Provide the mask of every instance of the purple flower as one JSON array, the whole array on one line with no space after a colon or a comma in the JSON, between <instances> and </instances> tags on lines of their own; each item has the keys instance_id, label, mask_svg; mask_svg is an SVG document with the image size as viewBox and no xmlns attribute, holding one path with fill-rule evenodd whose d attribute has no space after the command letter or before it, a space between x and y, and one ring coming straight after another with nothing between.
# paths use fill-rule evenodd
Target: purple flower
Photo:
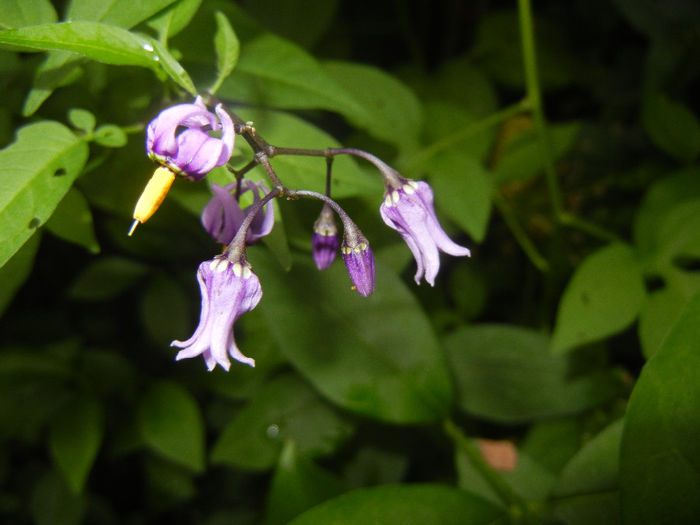
<instances>
[{"instance_id":1,"label":"purple flower","mask_svg":"<svg viewBox=\"0 0 700 525\"><path fill-rule=\"evenodd\" d=\"M348 229L346 225L344 238L341 252L349 274L356 290L363 296L368 296L373 293L375 284L375 264L372 251L367 240L358 229Z\"/></svg>"},{"instance_id":2,"label":"purple flower","mask_svg":"<svg viewBox=\"0 0 700 525\"><path fill-rule=\"evenodd\" d=\"M221 104L215 107L215 114L207 110L200 97L197 97L194 103L176 105L164 110L150 122L147 129L146 150L149 157L176 173L193 180L199 180L215 167L225 165L230 158L233 151L235 133L232 120ZM207 131L221 131L221 138L210 137Z\"/></svg>"},{"instance_id":3,"label":"purple flower","mask_svg":"<svg viewBox=\"0 0 700 525\"><path fill-rule=\"evenodd\" d=\"M182 349L176 356L176 360L202 355L210 372L218 364L228 371L230 367L229 355L239 362L254 366L254 359L247 357L241 353L234 340L233 325L240 315L250 311L256 307L262 296L262 291L258 277L252 271L244 257L240 257L238 261L232 262L224 256L218 256L211 260L200 264L197 274L202 300L199 324L192 337L185 341L173 341L170 345Z\"/></svg>"},{"instance_id":4,"label":"purple flower","mask_svg":"<svg viewBox=\"0 0 700 525\"><path fill-rule=\"evenodd\" d=\"M444 231L440 225L435 214L433 203L433 191L426 182L410 180L400 177L395 180L401 185L388 184L384 201L380 207L380 213L385 223L392 228L398 231L412 252L417 264L417 270L415 276L416 283L420 283L420 279L424 276L426 280L432 287L440 266L439 250L454 256L470 256L470 250L453 242Z\"/></svg>"},{"instance_id":5,"label":"purple flower","mask_svg":"<svg viewBox=\"0 0 700 525\"><path fill-rule=\"evenodd\" d=\"M318 218L314 224L312 240L312 250L315 263L319 270L325 270L332 264L336 257L339 245L339 240L337 224L333 212L329 206L325 203Z\"/></svg>"},{"instance_id":6,"label":"purple flower","mask_svg":"<svg viewBox=\"0 0 700 525\"><path fill-rule=\"evenodd\" d=\"M225 186L212 184L212 190L214 194L203 210L201 216L201 221L206 231L218 242L226 245L231 242L249 211L255 204L261 200L259 192L266 192L264 184L245 180L241 182L241 195L247 191L252 191L254 198L254 203L244 209L241 208L234 194L237 183L233 182ZM274 208L267 203L260 212L254 217L246 235L246 244L253 244L263 237L271 232L274 224Z\"/></svg>"}]
</instances>

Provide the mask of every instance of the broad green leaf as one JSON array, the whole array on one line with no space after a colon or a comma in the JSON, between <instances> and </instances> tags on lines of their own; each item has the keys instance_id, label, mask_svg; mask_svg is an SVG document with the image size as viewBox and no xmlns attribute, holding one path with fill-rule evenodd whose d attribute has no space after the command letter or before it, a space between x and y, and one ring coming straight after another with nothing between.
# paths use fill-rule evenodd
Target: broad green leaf
<instances>
[{"instance_id":1,"label":"broad green leaf","mask_svg":"<svg viewBox=\"0 0 700 525\"><path fill-rule=\"evenodd\" d=\"M211 462L229 464L248 469L267 469L273 467L279 455L285 440L290 439L294 441L300 454L308 456L322 456L332 452L349 437L354 428L339 415L305 383L294 375L285 375L268 382L223 430L211 453ZM249 343L254 343L255 337L249 337Z\"/></svg>"},{"instance_id":2,"label":"broad green leaf","mask_svg":"<svg viewBox=\"0 0 700 525\"><path fill-rule=\"evenodd\" d=\"M53 23L57 21L57 13L49 0L3 0L0 4L0 28L4 29L48 23Z\"/></svg>"},{"instance_id":3,"label":"broad green leaf","mask_svg":"<svg viewBox=\"0 0 700 525\"><path fill-rule=\"evenodd\" d=\"M94 398L81 396L77 396L67 402L63 408L56 414L49 427L49 435L48 442L51 455L57 466L66 478L71 489L75 493L81 493L100 446L104 429L103 412L100 403Z\"/></svg>"},{"instance_id":4,"label":"broad green leaf","mask_svg":"<svg viewBox=\"0 0 700 525\"><path fill-rule=\"evenodd\" d=\"M68 191L76 177L80 174L88 155L88 146L63 125L53 121L44 121L25 126L18 131L16 141L0 152L0 267L8 260L51 215L56 207Z\"/></svg>"},{"instance_id":5,"label":"broad green leaf","mask_svg":"<svg viewBox=\"0 0 700 525\"><path fill-rule=\"evenodd\" d=\"M195 15L203 0L176 0L167 7L148 19L145 23L159 34L159 41L164 42L184 29Z\"/></svg>"},{"instance_id":6,"label":"broad green leaf","mask_svg":"<svg viewBox=\"0 0 700 525\"><path fill-rule=\"evenodd\" d=\"M28 51L40 51L61 50L73 52L100 62L115 65L128 65L145 67L157 71L164 71L183 88L192 94L197 94L189 76L160 43L137 35L119 27L98 22L77 21L52 24L46 24L10 30L0 31L0 46Z\"/></svg>"},{"instance_id":7,"label":"broad green leaf","mask_svg":"<svg viewBox=\"0 0 700 525\"><path fill-rule=\"evenodd\" d=\"M227 17L221 12L217 10L216 15L217 30L214 39L217 56L217 78L214 84L210 90L211 94L216 93L221 84L231 73L235 67L238 61L240 50L240 43Z\"/></svg>"},{"instance_id":8,"label":"broad green leaf","mask_svg":"<svg viewBox=\"0 0 700 525\"><path fill-rule=\"evenodd\" d=\"M431 326L415 299L398 276L377 264L377 285L373 295L366 299L351 289L351 282L341 260L322 273L317 271L308 253L304 258L296 257L291 272L284 274L266 257L254 257L255 271L266 284L265 297L260 306L285 355L316 388L334 402L347 409L382 420L400 423L413 423L441 419L448 412L451 401L451 385L442 353Z\"/></svg>"},{"instance_id":9,"label":"broad green leaf","mask_svg":"<svg viewBox=\"0 0 700 525\"><path fill-rule=\"evenodd\" d=\"M433 158L430 164L431 170L429 181L433 188L437 207L451 219L464 231L470 234L476 242L480 242L484 239L491 212L491 199L492 187L489 175L481 163L473 158L458 151L449 151Z\"/></svg>"},{"instance_id":10,"label":"broad green leaf","mask_svg":"<svg viewBox=\"0 0 700 525\"><path fill-rule=\"evenodd\" d=\"M599 340L623 330L635 320L641 308L645 295L644 284L639 265L632 250L625 244L611 244L588 256L576 270L565 290L559 305L552 343L553 350L559 352L565 351L584 344Z\"/></svg>"},{"instance_id":11,"label":"broad green leaf","mask_svg":"<svg viewBox=\"0 0 700 525\"><path fill-rule=\"evenodd\" d=\"M530 178L542 172L544 167L539 135L536 129L533 128L522 132L507 144L502 154L496 160L495 167L493 172L495 182L501 185ZM555 124L548 127L546 132L551 146L552 154L555 160L560 158L570 150L574 144L580 129L579 123L574 122L563 124Z\"/></svg>"},{"instance_id":12,"label":"broad green leaf","mask_svg":"<svg viewBox=\"0 0 700 525\"><path fill-rule=\"evenodd\" d=\"M338 112L353 122L369 122L371 118L366 109L342 86L326 74L321 65L305 51L294 44L279 37L266 33L242 47L235 77L229 77L222 85L219 91L221 97L245 100L250 103L258 103L290 109L318 108Z\"/></svg>"},{"instance_id":13,"label":"broad green leaf","mask_svg":"<svg viewBox=\"0 0 700 525\"><path fill-rule=\"evenodd\" d=\"M68 119L75 128L89 134L94 130L96 122L95 116L90 112L81 108L71 108L68 113Z\"/></svg>"},{"instance_id":14,"label":"broad green leaf","mask_svg":"<svg viewBox=\"0 0 700 525\"><path fill-rule=\"evenodd\" d=\"M105 0L98 2L91 0L72 0L69 5L66 19L75 21L79 20L101 22L129 29L136 25L173 2L175 0L148 0L135 3L131 0ZM57 88L70 82L79 76L79 70L81 63L81 58L71 53L59 51L51 51L37 71L33 86L24 102L23 115L28 116L33 114L53 92ZM56 20L47 20L41 23L53 22Z\"/></svg>"},{"instance_id":15,"label":"broad green leaf","mask_svg":"<svg viewBox=\"0 0 700 525\"><path fill-rule=\"evenodd\" d=\"M75 188L71 188L57 207L51 217L46 224L46 228L53 234L65 240L82 246L94 254L99 253L100 249L95 234L92 214L85 198L81 192Z\"/></svg>"},{"instance_id":16,"label":"broad green leaf","mask_svg":"<svg viewBox=\"0 0 700 525\"><path fill-rule=\"evenodd\" d=\"M700 441L697 436L700 425L700 411L697 406L700 395L700 354L697 349L700 338L700 294L695 294L658 351L645 365L630 398L622 440L620 464L620 480L624 523L693 523L700 514L700 460Z\"/></svg>"},{"instance_id":17,"label":"broad green leaf","mask_svg":"<svg viewBox=\"0 0 700 525\"><path fill-rule=\"evenodd\" d=\"M140 263L116 256L97 258L95 262L85 267L70 287L69 294L72 298L85 301L101 301L114 298L135 284L146 275L148 268Z\"/></svg>"},{"instance_id":18,"label":"broad green leaf","mask_svg":"<svg viewBox=\"0 0 700 525\"><path fill-rule=\"evenodd\" d=\"M107 124L101 126L96 129L93 138L96 143L102 146L114 148L118 148L123 147L127 144L128 138L125 132L119 127L115 125Z\"/></svg>"},{"instance_id":19,"label":"broad green leaf","mask_svg":"<svg viewBox=\"0 0 700 525\"><path fill-rule=\"evenodd\" d=\"M144 395L139 404L138 411L138 422L141 434L147 445L154 451L177 464L182 465L196 472L201 472L204 468L204 423L196 401L189 392L177 383L166 381L160 381L153 384Z\"/></svg>"},{"instance_id":20,"label":"broad green leaf","mask_svg":"<svg viewBox=\"0 0 700 525\"><path fill-rule=\"evenodd\" d=\"M471 327L463 327L445 338L445 347L455 380L459 405L464 411L487 419L509 423L516 423L556 416L579 413L608 401L616 395L620 388L620 383L613 371L600 368L577 366L576 356L564 356L550 353L548 337L531 330L509 325L479 325Z\"/></svg>"},{"instance_id":21,"label":"broad green leaf","mask_svg":"<svg viewBox=\"0 0 700 525\"><path fill-rule=\"evenodd\" d=\"M62 477L56 471L47 471L33 487L29 508L33 521L37 525L81 525L87 506L87 501L85 497L72 492Z\"/></svg>"},{"instance_id":22,"label":"broad green leaf","mask_svg":"<svg viewBox=\"0 0 700 525\"><path fill-rule=\"evenodd\" d=\"M658 239L657 243L659 248L654 267L661 272L668 285L676 288L688 297L694 293L700 284L700 280L694 267L700 259L700 214L700 198L694 200L683 202L672 208L666 216L659 219Z\"/></svg>"},{"instance_id":23,"label":"broad green leaf","mask_svg":"<svg viewBox=\"0 0 700 525\"><path fill-rule=\"evenodd\" d=\"M265 111L240 111L241 117L253 121L258 132L271 144L288 147L322 149L341 146L333 137L315 126L295 116L281 112ZM373 194L377 196L377 205L379 205L383 191L381 176L377 170L373 176L358 168L356 161L346 155L335 157L332 174L332 198L340 199L358 195ZM271 159L272 166L288 187L296 189L308 189L324 193L326 168L325 160L323 156L317 158L304 156L288 155L280 155ZM238 161L242 165L252 158L249 147L242 141L237 141L235 150L244 160ZM258 180L262 180L263 172L261 167L250 174L259 173Z\"/></svg>"},{"instance_id":24,"label":"broad green leaf","mask_svg":"<svg viewBox=\"0 0 700 525\"><path fill-rule=\"evenodd\" d=\"M342 481L330 472L316 465L313 461L298 454L294 441L288 439L284 445L267 495L265 525L284 525L302 512L326 500L343 493L346 489Z\"/></svg>"},{"instance_id":25,"label":"broad green leaf","mask_svg":"<svg viewBox=\"0 0 700 525\"><path fill-rule=\"evenodd\" d=\"M411 485L389 485L355 490L316 506L293 520L289 525L311 525L332 524L355 525L377 524L388 525L404 525L408 523L415 523L423 525L494 525L507 523L505 512L482 499L467 492L449 486L436 484L415 484Z\"/></svg>"},{"instance_id":26,"label":"broad green leaf","mask_svg":"<svg viewBox=\"0 0 700 525\"><path fill-rule=\"evenodd\" d=\"M642 120L645 130L655 145L676 159L682 162L692 162L700 153L700 122L688 107L679 102L672 101L669 97L660 92L646 94L643 100L642 107Z\"/></svg>"},{"instance_id":27,"label":"broad green leaf","mask_svg":"<svg viewBox=\"0 0 700 525\"><path fill-rule=\"evenodd\" d=\"M666 216L675 206L688 201L700 198L700 167L690 167L658 180L648 189L636 211L633 233L635 246L642 255L647 255L657 250L660 241L665 240L658 234L662 223L658 218Z\"/></svg>"},{"instance_id":28,"label":"broad green leaf","mask_svg":"<svg viewBox=\"0 0 700 525\"><path fill-rule=\"evenodd\" d=\"M0 316L3 314L17 292L21 287L29 276L33 267L35 258L40 242L41 235L34 235L0 268Z\"/></svg>"},{"instance_id":29,"label":"broad green leaf","mask_svg":"<svg viewBox=\"0 0 700 525\"><path fill-rule=\"evenodd\" d=\"M365 130L371 135L395 145L400 149L415 149L422 126L423 115L420 104L415 94L406 86L394 77L374 67L349 62L329 61L323 64L324 71L334 80L351 94L365 109L369 120L358 119L363 115L348 114L351 123Z\"/></svg>"}]
</instances>

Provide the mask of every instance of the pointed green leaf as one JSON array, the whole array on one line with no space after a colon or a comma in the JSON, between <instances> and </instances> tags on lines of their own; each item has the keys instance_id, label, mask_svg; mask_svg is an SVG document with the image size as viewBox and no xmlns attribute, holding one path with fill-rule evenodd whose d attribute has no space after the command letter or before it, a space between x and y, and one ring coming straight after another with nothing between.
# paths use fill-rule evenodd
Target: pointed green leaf
<instances>
[{"instance_id":1,"label":"pointed green leaf","mask_svg":"<svg viewBox=\"0 0 700 525\"><path fill-rule=\"evenodd\" d=\"M71 188L56 209L46 225L47 229L56 236L84 247L93 254L99 253L100 248L95 235L92 214L85 198L81 192L75 188Z\"/></svg>"},{"instance_id":2,"label":"pointed green leaf","mask_svg":"<svg viewBox=\"0 0 700 525\"><path fill-rule=\"evenodd\" d=\"M555 355L550 351L548 338L540 333L516 326L493 324L460 328L445 339L445 348L455 379L460 407L468 413L493 420L511 423L579 413L612 399L619 391L621 386L616 374L611 370L577 365L576 356Z\"/></svg>"},{"instance_id":3,"label":"pointed green leaf","mask_svg":"<svg viewBox=\"0 0 700 525\"><path fill-rule=\"evenodd\" d=\"M157 32L159 37L159 41L165 41L178 33L186 27L194 16L202 3L202 0L177 0L146 21L146 24Z\"/></svg>"},{"instance_id":4,"label":"pointed green leaf","mask_svg":"<svg viewBox=\"0 0 700 525\"><path fill-rule=\"evenodd\" d=\"M700 514L700 446L698 431L700 427L700 354L697 349L700 338L700 294L695 294L660 348L644 367L630 398L622 440L620 464L620 479L624 523L693 523Z\"/></svg>"},{"instance_id":5,"label":"pointed green leaf","mask_svg":"<svg viewBox=\"0 0 700 525\"><path fill-rule=\"evenodd\" d=\"M296 444L299 453L310 456L321 456L332 452L349 437L353 430L352 426L332 409L318 394L299 378L288 374L269 381L233 419L223 430L212 451L211 462L229 464L250 469L268 469L275 464L285 439L292 439Z\"/></svg>"},{"instance_id":6,"label":"pointed green leaf","mask_svg":"<svg viewBox=\"0 0 700 525\"><path fill-rule=\"evenodd\" d=\"M588 256L576 270L565 290L559 306L552 343L554 351L565 351L581 345L595 341L616 333L628 327L636 318L641 308L645 295L644 284L638 261L630 247L623 244L611 244Z\"/></svg>"},{"instance_id":7,"label":"pointed green leaf","mask_svg":"<svg viewBox=\"0 0 700 525\"><path fill-rule=\"evenodd\" d=\"M42 475L33 487L29 507L33 521L37 525L80 525L83 521L83 517L86 512L87 500L84 496L73 493L58 472L51 470Z\"/></svg>"},{"instance_id":8,"label":"pointed green leaf","mask_svg":"<svg viewBox=\"0 0 700 525\"><path fill-rule=\"evenodd\" d=\"M98 22L76 21L32 26L18 29L0 31L0 47L30 51L64 50L79 54L97 61L115 65L128 65L145 67L156 71L163 70L178 84L193 95L196 91L189 76L160 43L137 35L119 27Z\"/></svg>"},{"instance_id":9,"label":"pointed green leaf","mask_svg":"<svg viewBox=\"0 0 700 525\"><path fill-rule=\"evenodd\" d=\"M642 106L642 122L647 133L655 144L661 149L679 161L690 162L697 158L700 153L700 123L697 118L688 107L678 102L673 101L662 92L646 94Z\"/></svg>"},{"instance_id":10,"label":"pointed green leaf","mask_svg":"<svg viewBox=\"0 0 700 525\"><path fill-rule=\"evenodd\" d=\"M23 127L18 132L16 141L0 152L0 267L4 264L51 215L70 188L76 177L80 174L88 155L88 146L63 125L53 121L44 121Z\"/></svg>"},{"instance_id":11,"label":"pointed green leaf","mask_svg":"<svg viewBox=\"0 0 700 525\"><path fill-rule=\"evenodd\" d=\"M260 306L285 355L316 388L334 402L350 410L386 421L409 423L437 420L445 416L451 404L451 384L442 353L431 326L416 299L397 276L378 263L375 293L366 299L351 289L351 282L342 261L337 261L327 270L319 272L313 264L310 255L295 258L292 271L286 274L280 272L275 262L265 257L255 257L255 272L266 282L265 297Z\"/></svg>"},{"instance_id":12,"label":"pointed green leaf","mask_svg":"<svg viewBox=\"0 0 700 525\"><path fill-rule=\"evenodd\" d=\"M91 112L81 108L71 108L68 113L68 119L74 127L89 134L94 130L96 122L95 116Z\"/></svg>"},{"instance_id":13,"label":"pointed green leaf","mask_svg":"<svg viewBox=\"0 0 700 525\"><path fill-rule=\"evenodd\" d=\"M288 439L284 445L271 484L267 497L264 525L284 525L302 512L324 501L340 494L346 490L343 481L330 472L322 468L309 459L298 455L294 441Z\"/></svg>"},{"instance_id":14,"label":"pointed green leaf","mask_svg":"<svg viewBox=\"0 0 700 525\"><path fill-rule=\"evenodd\" d=\"M104 429L103 412L102 407L96 399L88 397L76 396L67 403L55 416L49 427L49 447L53 460L66 478L71 489L75 493L81 493L100 446Z\"/></svg>"},{"instance_id":15,"label":"pointed green leaf","mask_svg":"<svg viewBox=\"0 0 700 525\"><path fill-rule=\"evenodd\" d=\"M215 14L217 26L214 42L217 55L217 78L214 84L210 90L212 94L216 92L223 82L231 73L235 67L238 61L240 50L240 43L227 17L222 12L218 11Z\"/></svg>"},{"instance_id":16,"label":"pointed green leaf","mask_svg":"<svg viewBox=\"0 0 700 525\"><path fill-rule=\"evenodd\" d=\"M40 242L41 235L34 235L0 268L0 316L4 313L16 293L21 287L29 276L33 267L35 258Z\"/></svg>"},{"instance_id":17,"label":"pointed green leaf","mask_svg":"<svg viewBox=\"0 0 700 525\"><path fill-rule=\"evenodd\" d=\"M389 485L355 490L314 507L293 520L289 525L317 525L326 524L365 525L369 523L385 525L403 525L410 523L425 525L494 525L507 522L505 511L468 492L444 485L434 484L416 484L412 485Z\"/></svg>"},{"instance_id":18,"label":"pointed green leaf","mask_svg":"<svg viewBox=\"0 0 700 525\"><path fill-rule=\"evenodd\" d=\"M204 423L196 401L189 392L177 383L166 381L161 381L152 385L142 398L138 408L138 422L142 437L148 446L157 453L170 460L200 473L204 467Z\"/></svg>"}]
</instances>

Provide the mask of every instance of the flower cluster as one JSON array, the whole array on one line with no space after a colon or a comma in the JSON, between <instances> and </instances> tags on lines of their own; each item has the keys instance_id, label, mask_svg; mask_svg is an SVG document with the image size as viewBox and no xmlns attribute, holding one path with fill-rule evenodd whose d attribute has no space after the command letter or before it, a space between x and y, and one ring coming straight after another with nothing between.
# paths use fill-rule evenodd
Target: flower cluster
<instances>
[{"instance_id":1,"label":"flower cluster","mask_svg":"<svg viewBox=\"0 0 700 525\"><path fill-rule=\"evenodd\" d=\"M232 155L235 134L246 134L246 140L254 149L256 159L241 170L230 169L236 180L226 185L211 184L212 197L201 213L202 225L215 241L225 245L224 253L200 264L197 274L201 295L201 309L199 325L187 341L173 341L170 345L181 349L176 356L178 360L202 355L210 372L218 364L227 371L230 367L229 357L254 367L254 361L239 350L234 339L233 326L238 317L256 307L262 297L262 288L246 259L245 248L270 233L274 224L274 210L269 200L285 195L289 198L310 197L325 202L313 229L311 247L314 261L320 271L332 266L339 249L355 289L362 296L371 296L375 287L375 261L369 241L341 207L330 198L330 169L333 155L348 154L359 156L371 162L379 169L385 184L384 198L379 210L384 222L399 233L413 254L417 267L415 278L417 284L423 277L432 287L440 267L439 250L454 256L470 256L470 250L453 242L441 227L435 214L432 188L425 182L407 179L379 159L366 152L349 148L332 148L324 150L296 150L271 146L256 134L255 129L218 103L211 113L200 97L191 104L180 104L163 110L147 127L146 154L159 165L136 205L131 233L136 225L145 222L157 209L177 175L194 181L202 179L215 167L227 165ZM285 188L270 165L268 157L285 153L326 156L328 165L326 194ZM264 165L274 188L269 192L263 184L244 178L245 173L256 164ZM239 199L247 192L252 192L253 203L243 209ZM343 237L341 245L336 215L340 218L343 228Z\"/></svg>"}]
</instances>

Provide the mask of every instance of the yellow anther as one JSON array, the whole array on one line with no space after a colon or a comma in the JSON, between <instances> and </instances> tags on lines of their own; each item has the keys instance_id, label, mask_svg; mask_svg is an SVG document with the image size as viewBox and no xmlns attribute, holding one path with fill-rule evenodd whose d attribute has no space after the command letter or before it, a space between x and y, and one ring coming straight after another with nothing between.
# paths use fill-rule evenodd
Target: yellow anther
<instances>
[{"instance_id":1,"label":"yellow anther","mask_svg":"<svg viewBox=\"0 0 700 525\"><path fill-rule=\"evenodd\" d=\"M128 233L130 237L138 224L146 223L145 222L152 216L162 203L170 188L175 178L175 174L170 169L161 166L156 169L153 175L147 184L138 200L133 213L134 221Z\"/></svg>"}]
</instances>

